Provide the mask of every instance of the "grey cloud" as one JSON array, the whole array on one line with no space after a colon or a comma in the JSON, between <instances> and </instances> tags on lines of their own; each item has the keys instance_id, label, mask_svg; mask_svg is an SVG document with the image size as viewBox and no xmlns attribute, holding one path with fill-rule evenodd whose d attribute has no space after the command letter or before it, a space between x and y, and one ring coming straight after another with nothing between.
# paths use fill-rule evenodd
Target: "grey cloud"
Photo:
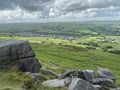
<instances>
[{"instance_id":1,"label":"grey cloud","mask_svg":"<svg viewBox=\"0 0 120 90\"><path fill-rule=\"evenodd\" d=\"M44 9L44 8L47 4L48 3L52 0L0 0L0 10L11 10L15 9L15 7L19 6L21 9L31 11L38 11Z\"/></svg>"},{"instance_id":2,"label":"grey cloud","mask_svg":"<svg viewBox=\"0 0 120 90\"><path fill-rule=\"evenodd\" d=\"M92 8L100 8L98 9L103 8L107 8L111 6L116 6L114 7L120 6L120 1L116 0L75 0L69 1L71 0L64 0L68 3L63 3L65 2L61 3L63 2L60 3L61 5L60 4L58 8L57 6L57 4L55 8L57 7L58 10L59 9L60 9L64 11L73 11L80 10L84 10ZM59 0L55 0L57 1Z\"/></svg>"},{"instance_id":3,"label":"grey cloud","mask_svg":"<svg viewBox=\"0 0 120 90\"><path fill-rule=\"evenodd\" d=\"M17 5L23 9L31 11L36 11L43 10L47 4L47 3L51 1L52 0L18 0L17 4L19 4Z\"/></svg>"},{"instance_id":4,"label":"grey cloud","mask_svg":"<svg viewBox=\"0 0 120 90\"><path fill-rule=\"evenodd\" d=\"M118 0L70 0L72 1L68 0L61 0L61 3L60 0L56 0L56 4L55 2L53 9L51 11L52 15L59 17L62 16L63 18L63 16L67 17L65 16L69 17L69 14L71 17L73 13L73 17L82 17L82 15L86 17L97 16L95 17L100 16L106 16L113 15L111 14L115 12L113 11L117 11L114 13L119 13L120 11L119 7L120 5L120 1ZM119 14L112 14L117 16ZM89 14L93 13L92 14L92 15ZM112 7L114 8L111 8Z\"/></svg>"},{"instance_id":5,"label":"grey cloud","mask_svg":"<svg viewBox=\"0 0 120 90\"><path fill-rule=\"evenodd\" d=\"M24 11L24 17L26 12L30 14L33 14L35 11L36 14L36 18L38 14L38 19L39 18L45 18L45 17L49 18L50 16L50 18L63 17L61 18L65 17L69 18L70 17L102 17L106 16L104 17L114 16L119 17L120 9L120 0L0 0L0 11L9 10L13 10L13 11L18 7L22 10ZM42 14L40 15L37 13L36 12L38 12Z\"/></svg>"},{"instance_id":6,"label":"grey cloud","mask_svg":"<svg viewBox=\"0 0 120 90\"><path fill-rule=\"evenodd\" d=\"M14 9L14 6L12 2L11 1L13 0L0 0L0 10L4 10L8 9L6 10Z\"/></svg>"}]
</instances>

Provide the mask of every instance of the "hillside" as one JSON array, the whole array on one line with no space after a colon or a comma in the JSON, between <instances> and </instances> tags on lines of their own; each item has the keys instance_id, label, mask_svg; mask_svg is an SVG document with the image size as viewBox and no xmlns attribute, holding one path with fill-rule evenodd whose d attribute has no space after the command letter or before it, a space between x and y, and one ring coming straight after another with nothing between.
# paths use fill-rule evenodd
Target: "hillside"
<instances>
[{"instance_id":1,"label":"hillside","mask_svg":"<svg viewBox=\"0 0 120 90\"><path fill-rule=\"evenodd\" d=\"M120 22L85 22L83 23L50 23L32 24L34 23L25 24L19 23L21 24L1 24L0 27L0 31L1 37L0 35L0 40L8 40L12 39L21 40L28 40L36 54L36 56L39 60L44 68L55 71L55 72L59 73L63 73L64 69L68 69L93 70L97 71L99 67L111 69L117 78L117 80L116 84L120 84L120 59L120 35L119 37L120 32L119 28ZM18 71L15 66L12 70L2 70L0 73L0 86L0 90L22 90L20 89L23 83L29 82L30 78L25 74ZM61 89L55 88L48 88L37 86L38 90L64 90L62 87ZM49 79L54 77L47 77Z\"/></svg>"},{"instance_id":2,"label":"hillside","mask_svg":"<svg viewBox=\"0 0 120 90\"><path fill-rule=\"evenodd\" d=\"M108 21L104 22L100 21L102 22L71 22L67 23L63 22L59 23L60 22L56 23L57 22L51 23L16 23L0 24L0 35L6 36L10 35L8 36L16 36L14 35L21 36L51 36L62 37L60 36L69 37L73 36L75 37L79 37L88 35L97 36L101 35L114 36L118 36L120 35L120 31L119 28L120 30L119 24L120 26L120 22L114 21L106 22Z\"/></svg>"}]
</instances>

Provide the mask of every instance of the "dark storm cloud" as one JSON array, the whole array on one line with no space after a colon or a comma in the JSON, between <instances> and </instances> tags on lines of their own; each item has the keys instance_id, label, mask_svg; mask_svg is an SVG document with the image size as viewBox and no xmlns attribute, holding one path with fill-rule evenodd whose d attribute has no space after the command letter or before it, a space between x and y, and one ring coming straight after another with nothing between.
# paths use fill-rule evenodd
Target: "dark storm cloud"
<instances>
[{"instance_id":1,"label":"dark storm cloud","mask_svg":"<svg viewBox=\"0 0 120 90\"><path fill-rule=\"evenodd\" d=\"M0 10L14 10L18 5L21 9L31 11L38 11L44 9L44 8L47 4L47 3L51 1L52 0L0 0Z\"/></svg>"}]
</instances>

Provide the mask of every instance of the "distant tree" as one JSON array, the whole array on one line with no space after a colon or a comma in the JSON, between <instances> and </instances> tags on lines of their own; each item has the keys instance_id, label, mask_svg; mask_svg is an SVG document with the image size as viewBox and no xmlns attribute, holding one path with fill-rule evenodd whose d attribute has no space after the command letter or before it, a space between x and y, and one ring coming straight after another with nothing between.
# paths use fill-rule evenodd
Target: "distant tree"
<instances>
[{"instance_id":1,"label":"distant tree","mask_svg":"<svg viewBox=\"0 0 120 90\"><path fill-rule=\"evenodd\" d=\"M111 50L108 52L116 54L120 54L120 50Z\"/></svg>"},{"instance_id":2,"label":"distant tree","mask_svg":"<svg viewBox=\"0 0 120 90\"><path fill-rule=\"evenodd\" d=\"M89 44L94 47L98 47L99 45L97 43L90 41Z\"/></svg>"},{"instance_id":3,"label":"distant tree","mask_svg":"<svg viewBox=\"0 0 120 90\"><path fill-rule=\"evenodd\" d=\"M113 47L109 45L107 46L105 47L109 49L110 49L114 48Z\"/></svg>"}]
</instances>

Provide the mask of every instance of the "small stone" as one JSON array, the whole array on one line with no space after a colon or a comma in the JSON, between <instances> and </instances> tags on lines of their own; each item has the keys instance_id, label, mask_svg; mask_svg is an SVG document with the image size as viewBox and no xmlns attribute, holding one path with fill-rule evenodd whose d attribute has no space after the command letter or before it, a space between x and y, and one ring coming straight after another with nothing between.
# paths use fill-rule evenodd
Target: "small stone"
<instances>
[{"instance_id":1,"label":"small stone","mask_svg":"<svg viewBox=\"0 0 120 90\"><path fill-rule=\"evenodd\" d=\"M62 78L65 78L71 76L71 74L77 73L76 72L76 70L67 70L66 72L62 74Z\"/></svg>"},{"instance_id":2,"label":"small stone","mask_svg":"<svg viewBox=\"0 0 120 90\"><path fill-rule=\"evenodd\" d=\"M51 75L56 77L60 77L59 74L56 73L50 70L45 69L41 69L41 73L45 75Z\"/></svg>"}]
</instances>

